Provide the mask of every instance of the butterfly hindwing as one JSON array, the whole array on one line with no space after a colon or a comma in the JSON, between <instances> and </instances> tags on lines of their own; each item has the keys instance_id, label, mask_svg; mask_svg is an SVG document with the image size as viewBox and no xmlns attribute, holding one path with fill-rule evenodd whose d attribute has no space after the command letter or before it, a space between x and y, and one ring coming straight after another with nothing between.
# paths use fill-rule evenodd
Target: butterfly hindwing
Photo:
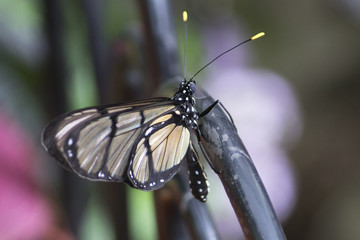
<instances>
[{"instance_id":1,"label":"butterfly hindwing","mask_svg":"<svg viewBox=\"0 0 360 240\"><path fill-rule=\"evenodd\" d=\"M154 119L142 134L130 163L129 170L129 178L134 185L135 186L144 190L151 190L160 188L176 174L179 168L181 160L183 159L188 149L190 141L190 132L188 128L181 124L181 116L178 110Z\"/></svg>"}]
</instances>

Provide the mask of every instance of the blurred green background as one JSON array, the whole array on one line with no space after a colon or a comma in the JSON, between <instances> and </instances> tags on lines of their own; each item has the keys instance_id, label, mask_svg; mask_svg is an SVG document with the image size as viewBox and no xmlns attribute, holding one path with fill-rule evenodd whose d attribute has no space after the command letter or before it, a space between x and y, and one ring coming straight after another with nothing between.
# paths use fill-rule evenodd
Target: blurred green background
<instances>
[{"instance_id":1,"label":"blurred green background","mask_svg":"<svg viewBox=\"0 0 360 240\"><path fill-rule=\"evenodd\" d=\"M250 51L243 55L247 64L255 68L268 69L283 77L292 88L298 103L303 124L300 140L291 149L289 154L296 184L296 200L289 216L284 219L283 226L287 239L359 239L360 235L358 224L360 220L360 72L360 4L356 1L347 0L295 1L265 1L261 2L228 0L220 1L176 1L172 2L172 10L179 42L179 57L183 59L184 32L181 17L183 9L190 13L188 28L187 75L194 73L217 54L261 31L268 33L265 37L242 47ZM52 53L46 11L46 1L33 0L23 1L0 0L0 110L3 127L2 146L9 146L4 150L0 150L3 168L0 172L0 184L6 185L5 178L22 178L24 172L29 173L26 189L29 199L35 195L45 203L37 213L31 205L22 215L34 216L32 221L39 222L33 229L34 235L20 235L27 239L70 239L75 237L63 212L61 182L61 169L46 155L40 144L41 131L49 120L60 112L98 104L100 100L97 92L90 48L88 28L83 11L83 1L62 1L56 6L62 15L59 24L62 30L58 41L63 43L62 53L66 62L65 72L55 72L64 74L66 99L61 107L53 105L49 98L48 88L53 80L54 74L50 59ZM147 75L144 71L144 56L142 31L143 26L137 1L123 1L110 0L97 3L106 58L111 60L106 68L110 69L108 76L122 88L124 79L130 78L130 89L138 89ZM85 217L78 234L83 239L114 239L116 226L109 216L99 190L104 184L85 183L90 192L86 199ZM130 190L127 186L130 235L132 239L157 239L156 222L151 193ZM214 29L232 28L238 27L232 31L241 33L234 42L213 46L206 33ZM147 84L145 89L117 96L112 88L107 101L114 102L149 97ZM5 162L13 152L21 152L24 147L33 149L20 156L19 165L12 165ZM14 217L14 226L8 228L19 232L27 227L28 219L20 220ZM1 201L8 188L0 188L0 209L7 209L20 206L10 206L13 201ZM13 143L4 132L14 126L15 133ZM207 74L200 74L196 82L205 87ZM0 226L0 236L15 236L6 234L6 228ZM7 168L17 171L20 167L26 170L13 174ZM19 194L19 203L28 199ZM213 219L217 219L217 212L212 210ZM14 141L26 138L28 142ZM236 51L230 54L243 54ZM25 161L21 156L31 159ZM41 217L48 222L43 223Z\"/></svg>"}]
</instances>

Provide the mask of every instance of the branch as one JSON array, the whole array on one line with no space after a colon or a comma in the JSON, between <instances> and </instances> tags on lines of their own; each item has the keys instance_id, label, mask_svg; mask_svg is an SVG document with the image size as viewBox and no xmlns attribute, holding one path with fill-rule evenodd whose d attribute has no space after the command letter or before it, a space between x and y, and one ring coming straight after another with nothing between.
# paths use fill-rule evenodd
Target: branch
<instances>
[{"instance_id":1,"label":"branch","mask_svg":"<svg viewBox=\"0 0 360 240\"><path fill-rule=\"evenodd\" d=\"M284 233L259 175L244 145L239 136L235 127L221 106L218 104L210 113L203 117L200 123L200 128L202 135L202 143L215 169L221 171L220 178L222 182L247 239L286 239ZM205 109L215 101L207 94L203 92L198 88L197 95L201 97L197 101L197 108L201 113L201 109Z\"/></svg>"}]
</instances>

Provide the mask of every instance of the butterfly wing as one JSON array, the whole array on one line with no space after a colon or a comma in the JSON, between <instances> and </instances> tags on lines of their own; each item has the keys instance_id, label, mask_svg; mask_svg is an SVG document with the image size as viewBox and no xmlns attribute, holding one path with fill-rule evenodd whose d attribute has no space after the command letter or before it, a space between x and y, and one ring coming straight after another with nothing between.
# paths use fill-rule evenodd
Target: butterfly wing
<instances>
[{"instance_id":1,"label":"butterfly wing","mask_svg":"<svg viewBox=\"0 0 360 240\"><path fill-rule=\"evenodd\" d=\"M134 187L149 190L160 188L166 182L177 172L180 162L184 156L189 144L189 130L180 124L181 120L176 102L166 98L158 98L121 105L116 105L101 107L87 108L62 115L49 124L43 133L42 140L44 146L47 150L62 166L75 172L80 176L91 180L110 181L123 181L129 179Z\"/></svg>"},{"instance_id":2,"label":"butterfly wing","mask_svg":"<svg viewBox=\"0 0 360 240\"><path fill-rule=\"evenodd\" d=\"M157 189L161 187L175 175L179 169L180 163L184 157L188 149L190 141L190 130L184 125L182 125L182 118L179 111L177 110L163 115L153 120L142 134L134 152L134 157L131 159L129 169L129 178L136 187L145 190Z\"/></svg>"}]
</instances>

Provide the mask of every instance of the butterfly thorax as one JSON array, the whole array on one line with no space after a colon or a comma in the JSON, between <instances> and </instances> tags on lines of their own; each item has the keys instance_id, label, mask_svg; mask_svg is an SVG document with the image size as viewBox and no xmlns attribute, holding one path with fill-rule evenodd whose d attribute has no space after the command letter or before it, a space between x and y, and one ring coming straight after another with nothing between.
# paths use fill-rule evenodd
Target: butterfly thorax
<instances>
[{"instance_id":1,"label":"butterfly thorax","mask_svg":"<svg viewBox=\"0 0 360 240\"><path fill-rule=\"evenodd\" d=\"M198 117L199 119L198 113L194 107L195 102L195 98L193 96L196 90L196 86L194 81L188 81L184 80L184 81L180 83L178 90L171 99L179 102L179 109L182 120L185 125L192 128L197 129L198 125L197 124Z\"/></svg>"}]
</instances>

